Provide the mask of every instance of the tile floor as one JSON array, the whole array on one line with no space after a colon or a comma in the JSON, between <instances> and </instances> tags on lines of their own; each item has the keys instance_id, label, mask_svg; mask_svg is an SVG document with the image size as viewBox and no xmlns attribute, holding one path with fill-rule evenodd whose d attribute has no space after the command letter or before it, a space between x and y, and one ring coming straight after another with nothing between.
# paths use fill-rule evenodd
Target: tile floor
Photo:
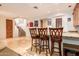
<instances>
[{"instance_id":1,"label":"tile floor","mask_svg":"<svg viewBox=\"0 0 79 59\"><path fill-rule=\"evenodd\" d=\"M6 39L6 46L9 48L23 56L45 56L45 53L43 51L40 55L38 52L36 54L35 49L35 48L31 51L30 47L31 49L31 39L29 39L25 37L20 37L18 38L12 38ZM2 46L5 47L5 45L2 44L1 46L1 43L0 44L0 49L1 47ZM52 54L55 56L58 56L58 54L56 53ZM0 41L0 42L5 42L4 41ZM49 54L48 55L49 57Z\"/></svg>"}]
</instances>

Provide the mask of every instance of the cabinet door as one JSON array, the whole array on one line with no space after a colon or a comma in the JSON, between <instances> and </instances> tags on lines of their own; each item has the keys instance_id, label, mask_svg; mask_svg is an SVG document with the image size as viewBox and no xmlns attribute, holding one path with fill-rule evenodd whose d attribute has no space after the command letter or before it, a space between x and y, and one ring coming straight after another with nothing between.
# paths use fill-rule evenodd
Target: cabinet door
<instances>
[{"instance_id":1,"label":"cabinet door","mask_svg":"<svg viewBox=\"0 0 79 59\"><path fill-rule=\"evenodd\" d=\"M74 11L73 18L74 20L73 21L75 27L77 24L77 9L76 7Z\"/></svg>"},{"instance_id":2,"label":"cabinet door","mask_svg":"<svg viewBox=\"0 0 79 59\"><path fill-rule=\"evenodd\" d=\"M79 25L79 4L76 4L74 11L73 18L73 20L74 26Z\"/></svg>"},{"instance_id":3,"label":"cabinet door","mask_svg":"<svg viewBox=\"0 0 79 59\"><path fill-rule=\"evenodd\" d=\"M76 24L76 20L75 22L76 19L75 15L76 16L74 11L73 18L73 24L75 27Z\"/></svg>"},{"instance_id":4,"label":"cabinet door","mask_svg":"<svg viewBox=\"0 0 79 59\"><path fill-rule=\"evenodd\" d=\"M77 6L77 22L79 26L79 3Z\"/></svg>"},{"instance_id":5,"label":"cabinet door","mask_svg":"<svg viewBox=\"0 0 79 59\"><path fill-rule=\"evenodd\" d=\"M78 25L78 14L77 16L78 12L78 11L76 7L75 14L75 25Z\"/></svg>"}]
</instances>

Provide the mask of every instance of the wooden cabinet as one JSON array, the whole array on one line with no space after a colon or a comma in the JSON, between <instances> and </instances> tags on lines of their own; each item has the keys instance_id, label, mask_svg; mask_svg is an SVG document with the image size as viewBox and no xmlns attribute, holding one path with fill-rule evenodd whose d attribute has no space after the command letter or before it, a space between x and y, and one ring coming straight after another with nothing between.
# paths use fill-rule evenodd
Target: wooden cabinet
<instances>
[{"instance_id":1,"label":"wooden cabinet","mask_svg":"<svg viewBox=\"0 0 79 59\"><path fill-rule=\"evenodd\" d=\"M63 46L63 55L66 56L79 56L79 45L70 44L64 43Z\"/></svg>"},{"instance_id":2,"label":"wooden cabinet","mask_svg":"<svg viewBox=\"0 0 79 59\"><path fill-rule=\"evenodd\" d=\"M73 25L75 26L79 25L79 3L77 3L74 9L73 14Z\"/></svg>"}]
</instances>

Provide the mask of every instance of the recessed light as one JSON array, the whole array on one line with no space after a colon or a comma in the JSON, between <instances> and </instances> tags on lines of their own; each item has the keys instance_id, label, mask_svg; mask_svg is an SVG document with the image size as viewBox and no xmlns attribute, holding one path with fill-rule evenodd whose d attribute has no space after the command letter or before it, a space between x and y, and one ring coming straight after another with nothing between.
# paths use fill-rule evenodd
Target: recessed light
<instances>
[{"instance_id":1,"label":"recessed light","mask_svg":"<svg viewBox=\"0 0 79 59\"><path fill-rule=\"evenodd\" d=\"M39 7L35 6L32 8L39 9L37 8Z\"/></svg>"},{"instance_id":2,"label":"recessed light","mask_svg":"<svg viewBox=\"0 0 79 59\"><path fill-rule=\"evenodd\" d=\"M67 6L70 7L71 7L71 5Z\"/></svg>"}]
</instances>

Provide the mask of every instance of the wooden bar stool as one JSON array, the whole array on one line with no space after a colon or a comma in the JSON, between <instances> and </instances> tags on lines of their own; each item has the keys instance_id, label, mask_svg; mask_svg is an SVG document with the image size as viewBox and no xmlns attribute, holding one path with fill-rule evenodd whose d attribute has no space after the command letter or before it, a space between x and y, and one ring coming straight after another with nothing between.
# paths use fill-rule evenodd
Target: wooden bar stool
<instances>
[{"instance_id":1,"label":"wooden bar stool","mask_svg":"<svg viewBox=\"0 0 79 59\"><path fill-rule=\"evenodd\" d=\"M47 49L48 49L50 53L49 44L49 36L47 34L47 28L38 28L38 32L40 39L39 38L40 42L40 49L39 53L41 53L43 51L41 50L42 48L44 52L45 49L46 53L47 56L48 52Z\"/></svg>"},{"instance_id":2,"label":"wooden bar stool","mask_svg":"<svg viewBox=\"0 0 79 59\"><path fill-rule=\"evenodd\" d=\"M54 48L60 49L59 50L59 55L62 56L61 46L62 40L62 38L63 28L49 28L49 31L51 39L51 51L50 55L52 55L54 51ZM60 48L54 47L54 45L55 47L54 43L57 42L59 47Z\"/></svg>"},{"instance_id":3,"label":"wooden bar stool","mask_svg":"<svg viewBox=\"0 0 79 59\"><path fill-rule=\"evenodd\" d=\"M31 37L32 39L32 43L31 50L32 52L32 48L35 47L36 47L36 51L37 53L37 48L39 45L39 36L37 34L37 29L35 28L29 28Z\"/></svg>"}]
</instances>

